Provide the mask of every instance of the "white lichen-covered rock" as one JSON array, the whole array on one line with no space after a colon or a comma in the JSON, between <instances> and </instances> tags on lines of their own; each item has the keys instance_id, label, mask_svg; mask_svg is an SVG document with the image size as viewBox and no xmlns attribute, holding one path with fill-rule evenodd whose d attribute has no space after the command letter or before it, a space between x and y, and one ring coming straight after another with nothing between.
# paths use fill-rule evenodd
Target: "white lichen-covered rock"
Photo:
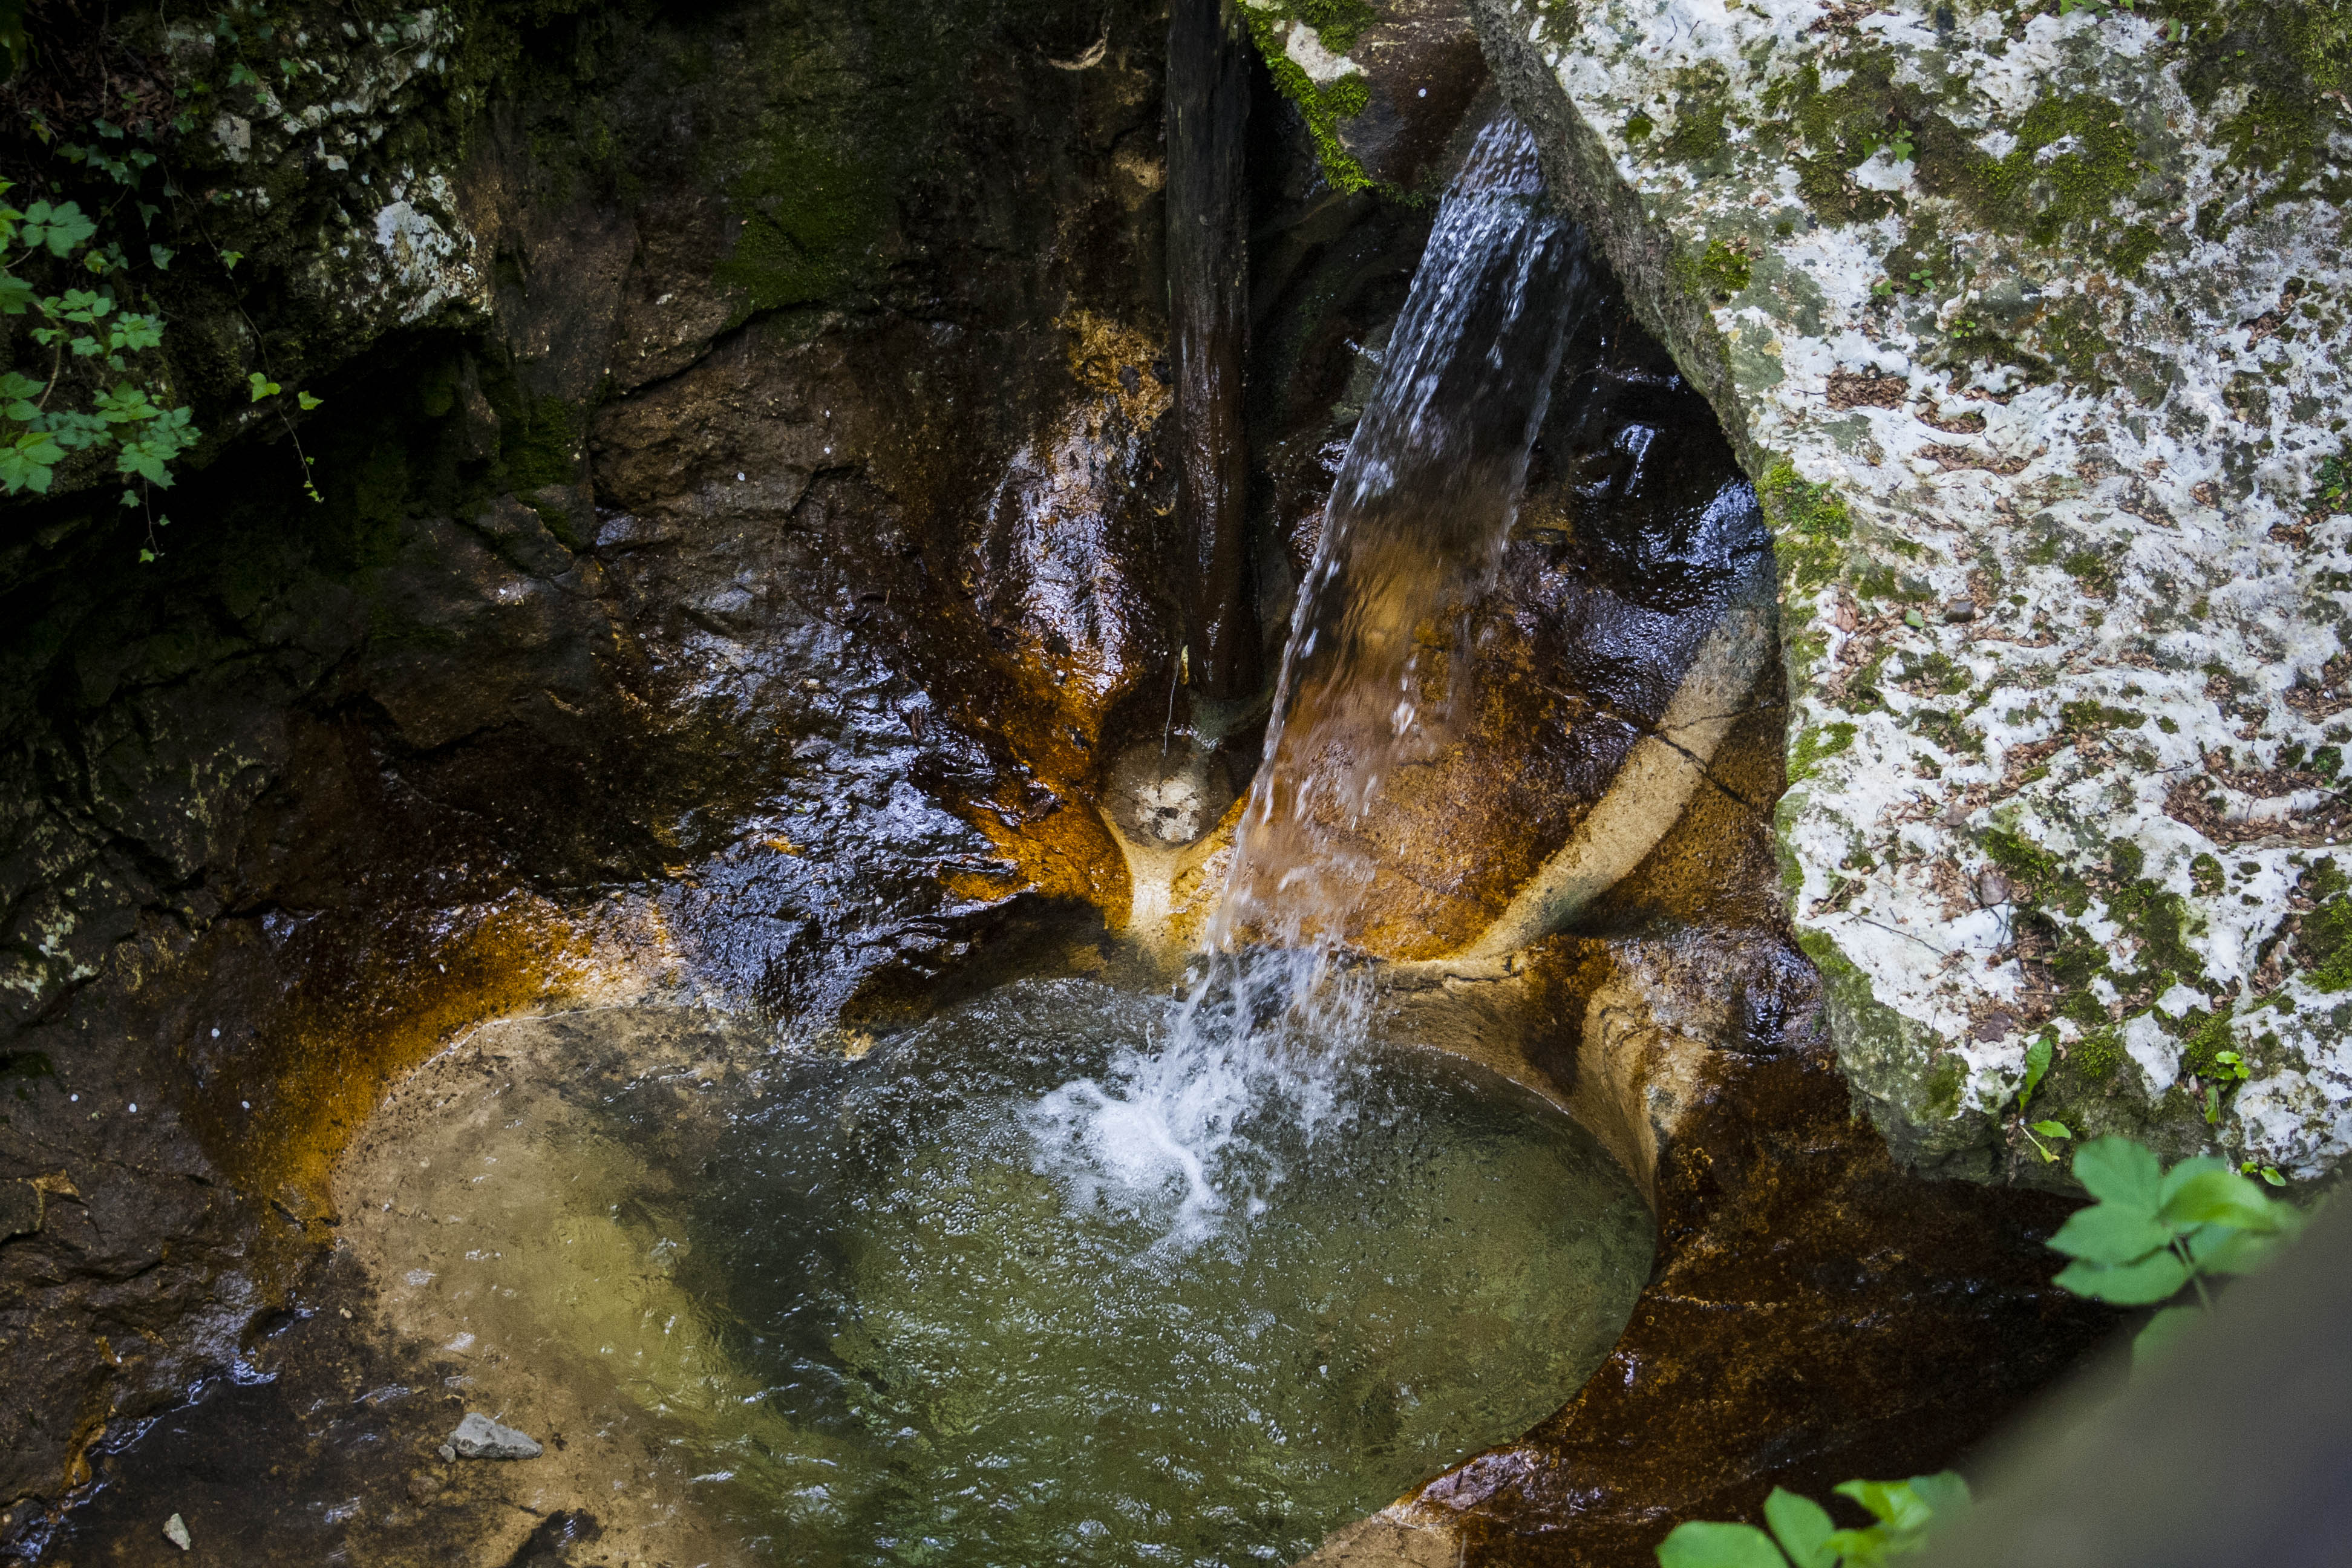
<instances>
[{"instance_id":1,"label":"white lichen-covered rock","mask_svg":"<svg viewBox=\"0 0 2352 1568\"><path fill-rule=\"evenodd\" d=\"M1839 1049L1859 1094L1905 1157L1957 1173L2030 1176L2046 1167L2021 1122L2062 1121L2074 1136L2120 1131L2316 1175L2352 1147L2352 927L2341 751L2352 737L2346 375L2352 18L2323 3L2145 14L1916 0L1592 0L1582 5L1475 0L1488 59L1545 139L1554 185L1591 221L1634 296L1716 405L1774 517L1781 551L1792 779L1780 822L1793 919L1830 984ZM2017 1110L2035 1041L2055 1047L2026 1116Z\"/></svg>"}]
</instances>

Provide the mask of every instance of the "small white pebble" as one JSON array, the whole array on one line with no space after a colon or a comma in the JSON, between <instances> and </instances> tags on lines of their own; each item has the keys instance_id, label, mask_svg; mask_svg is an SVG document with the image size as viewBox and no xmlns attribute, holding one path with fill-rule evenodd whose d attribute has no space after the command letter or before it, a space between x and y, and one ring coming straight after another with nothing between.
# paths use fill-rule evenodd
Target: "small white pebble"
<instances>
[{"instance_id":1,"label":"small white pebble","mask_svg":"<svg viewBox=\"0 0 2352 1568\"><path fill-rule=\"evenodd\" d=\"M240 1100L241 1108L249 1110L250 1109L250 1104L249 1100Z\"/></svg>"},{"instance_id":2,"label":"small white pebble","mask_svg":"<svg viewBox=\"0 0 2352 1568\"><path fill-rule=\"evenodd\" d=\"M744 472L739 471L737 477L738 482L744 482L747 477Z\"/></svg>"},{"instance_id":3,"label":"small white pebble","mask_svg":"<svg viewBox=\"0 0 2352 1568\"><path fill-rule=\"evenodd\" d=\"M215 1038L219 1038L221 1031L217 1026L211 1028L211 1037Z\"/></svg>"},{"instance_id":4,"label":"small white pebble","mask_svg":"<svg viewBox=\"0 0 2352 1568\"><path fill-rule=\"evenodd\" d=\"M192 1548L192 1537L181 1515L175 1512L165 1522L163 1531L167 1540L184 1552Z\"/></svg>"},{"instance_id":5,"label":"small white pebble","mask_svg":"<svg viewBox=\"0 0 2352 1568\"><path fill-rule=\"evenodd\" d=\"M73 1093L69 1095L69 1102L79 1103L79 1093Z\"/></svg>"},{"instance_id":6,"label":"small white pebble","mask_svg":"<svg viewBox=\"0 0 2352 1568\"><path fill-rule=\"evenodd\" d=\"M138 1108L136 1102L131 1102L128 1107L129 1113L136 1114Z\"/></svg>"}]
</instances>

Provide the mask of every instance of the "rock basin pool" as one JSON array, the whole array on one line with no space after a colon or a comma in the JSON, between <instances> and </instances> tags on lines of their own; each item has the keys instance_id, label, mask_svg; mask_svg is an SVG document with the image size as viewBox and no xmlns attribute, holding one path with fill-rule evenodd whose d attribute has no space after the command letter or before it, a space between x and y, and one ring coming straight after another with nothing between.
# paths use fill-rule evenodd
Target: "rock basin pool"
<instances>
[{"instance_id":1,"label":"rock basin pool","mask_svg":"<svg viewBox=\"0 0 2352 1568\"><path fill-rule=\"evenodd\" d=\"M399 1332L427 1336L459 1370L470 1404L550 1441L537 1507L564 1506L563 1493L712 1559L820 1564L1241 1563L1295 1561L1330 1530L1555 1409L1606 1356L1650 1268L1654 1226L1631 1181L1586 1131L1541 1100L1473 1064L1420 1048L1178 1047L1178 1005L1082 980L1012 984L856 1056L781 1053L701 1014L631 1009L520 1021L483 1031L406 1090L346 1173L348 1231Z\"/></svg>"}]
</instances>

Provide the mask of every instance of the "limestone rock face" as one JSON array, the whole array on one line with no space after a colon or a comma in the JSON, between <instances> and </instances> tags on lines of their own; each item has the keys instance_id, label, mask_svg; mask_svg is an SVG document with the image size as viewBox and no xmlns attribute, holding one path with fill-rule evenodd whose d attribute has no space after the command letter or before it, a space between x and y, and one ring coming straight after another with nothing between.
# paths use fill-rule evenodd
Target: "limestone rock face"
<instances>
[{"instance_id":1,"label":"limestone rock face","mask_svg":"<svg viewBox=\"0 0 2352 1568\"><path fill-rule=\"evenodd\" d=\"M2019 1124L2060 1119L2079 1137L2118 1131L2318 1175L2352 1147L2351 964L2337 778L2347 724L2346 449L2347 47L2336 13L2300 5L2183 20L1916 0L1871 6L1802 0L1595 0L1580 6L1475 0L1489 65L1544 139L1552 183L1591 224L1636 303L1714 404L1771 513L1781 558L1792 781L1778 816L1787 892L1802 942L1828 978L1840 1056L1858 1094L1904 1158L1955 1173L2030 1179L2049 1172ZM2053 1064L2020 1117L2030 1047L2048 1039Z\"/></svg>"}]
</instances>

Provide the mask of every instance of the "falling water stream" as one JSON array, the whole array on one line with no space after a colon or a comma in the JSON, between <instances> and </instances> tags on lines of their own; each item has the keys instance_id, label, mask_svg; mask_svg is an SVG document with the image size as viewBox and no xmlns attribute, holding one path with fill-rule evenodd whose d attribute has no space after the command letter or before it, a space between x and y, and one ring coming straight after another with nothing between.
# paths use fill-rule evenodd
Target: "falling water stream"
<instances>
[{"instance_id":1,"label":"falling water stream","mask_svg":"<svg viewBox=\"0 0 2352 1568\"><path fill-rule=\"evenodd\" d=\"M1017 983L851 1058L766 1053L730 1067L590 1072L571 1057L594 1023L526 1026L553 1067L453 1091L382 1177L409 1197L371 1223L394 1319L485 1366L530 1366L541 1401L560 1387L585 1486L608 1464L629 1468L628 1487L685 1500L757 1560L797 1563L1234 1563L1294 1561L1331 1529L1555 1408L1607 1353L1649 1268L1651 1220L1626 1175L1583 1129L1477 1066L1366 1037L1367 988L1343 946L1358 874L1318 832L1374 807L1381 775L1445 733L1464 610L1491 583L1570 318L1585 292L1580 240L1543 211L1530 137L1509 121L1487 130L1446 199L1333 500L1283 668L1276 720L1208 952L1180 1000L1073 979Z\"/></svg>"}]
</instances>

